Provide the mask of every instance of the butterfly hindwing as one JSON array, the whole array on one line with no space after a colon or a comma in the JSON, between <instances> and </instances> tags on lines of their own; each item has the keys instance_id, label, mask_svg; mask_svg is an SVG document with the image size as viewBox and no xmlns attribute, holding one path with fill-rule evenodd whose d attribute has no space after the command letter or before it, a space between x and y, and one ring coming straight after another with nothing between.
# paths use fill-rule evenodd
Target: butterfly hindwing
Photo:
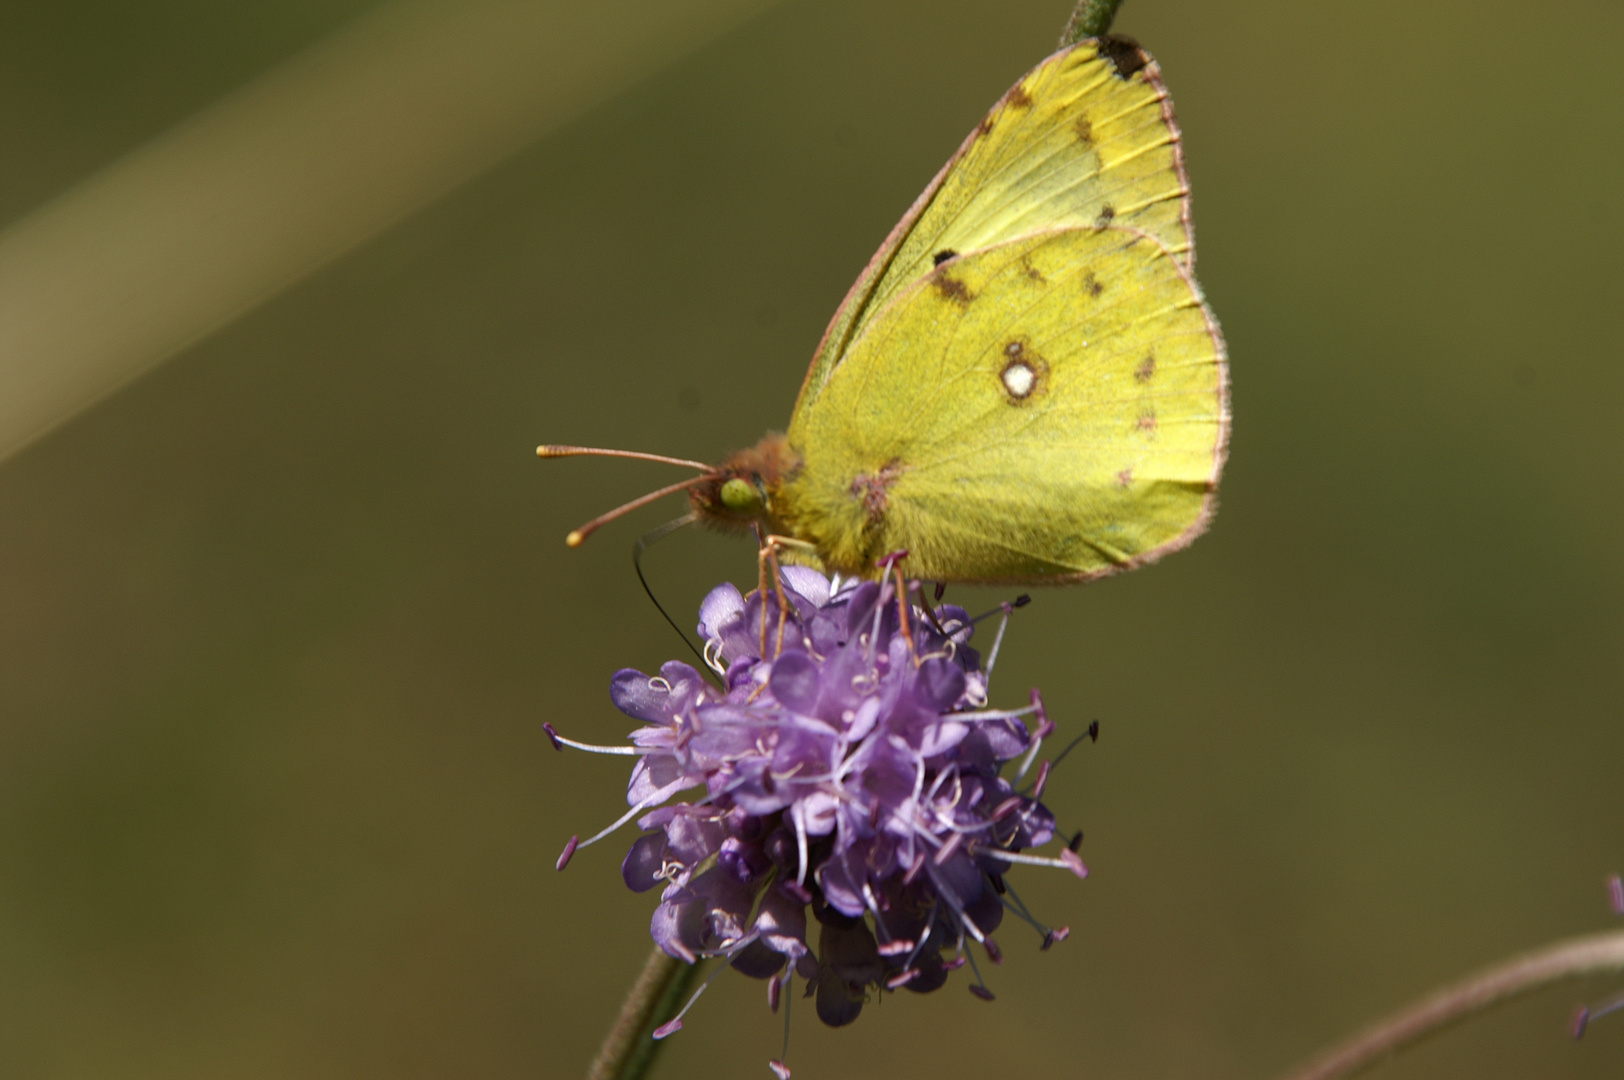
<instances>
[{"instance_id":1,"label":"butterfly hindwing","mask_svg":"<svg viewBox=\"0 0 1624 1080\"><path fill-rule=\"evenodd\" d=\"M786 512L833 570L865 574L879 555L907 549L910 576L966 581L1076 581L1137 565L1184 544L1204 527L1224 452L1228 421L1223 342L1184 261L1152 234L1138 229L1090 226L1047 230L948 260L896 296L866 325L824 387L816 408L797 414L788 434L802 467L783 493Z\"/></svg>"},{"instance_id":2,"label":"butterfly hindwing","mask_svg":"<svg viewBox=\"0 0 1624 1080\"><path fill-rule=\"evenodd\" d=\"M895 228L859 278L831 322L806 377L794 414L810 409L852 343L895 296L931 272L943 260L1041 231L1098 224L1128 225L1150 234L1187 266L1193 258L1186 179L1176 122L1155 61L1125 38L1090 39L1051 56L1021 79L994 107Z\"/></svg>"}]
</instances>

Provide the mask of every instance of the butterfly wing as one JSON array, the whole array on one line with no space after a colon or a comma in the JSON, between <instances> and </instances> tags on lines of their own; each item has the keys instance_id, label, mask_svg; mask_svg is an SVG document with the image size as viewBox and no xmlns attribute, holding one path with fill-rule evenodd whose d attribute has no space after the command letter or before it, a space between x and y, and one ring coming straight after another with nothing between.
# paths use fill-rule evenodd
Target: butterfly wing
<instances>
[{"instance_id":1,"label":"butterfly wing","mask_svg":"<svg viewBox=\"0 0 1624 1080\"><path fill-rule=\"evenodd\" d=\"M938 261L1044 230L1112 222L1148 232L1187 266L1193 259L1186 176L1170 101L1154 60L1125 38L1089 39L1051 56L1021 79L992 109L892 231L853 286L826 331L803 384L794 415L810 409L853 342L894 297L932 271Z\"/></svg>"},{"instance_id":2,"label":"butterfly wing","mask_svg":"<svg viewBox=\"0 0 1624 1080\"><path fill-rule=\"evenodd\" d=\"M1206 526L1227 441L1228 405L1223 341L1184 260L1149 231L1113 226L1051 229L995 245L946 262L897 294L865 327L823 386L816 407L797 414L787 436L802 465L777 498L789 531L815 544L828 570L871 575L875 558L906 549L908 574L925 579L994 582L1079 581L1139 565L1188 542Z\"/></svg>"}]
</instances>

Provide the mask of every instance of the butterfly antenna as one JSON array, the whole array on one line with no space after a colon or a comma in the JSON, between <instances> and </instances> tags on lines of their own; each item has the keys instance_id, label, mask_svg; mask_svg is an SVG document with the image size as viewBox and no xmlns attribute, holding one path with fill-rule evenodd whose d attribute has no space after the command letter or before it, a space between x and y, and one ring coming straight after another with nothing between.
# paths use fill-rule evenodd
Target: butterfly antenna
<instances>
[{"instance_id":1,"label":"butterfly antenna","mask_svg":"<svg viewBox=\"0 0 1624 1080\"><path fill-rule=\"evenodd\" d=\"M695 522L698 516L690 513L655 528L635 542L633 549L634 568L641 584L652 603L689 649L701 660L701 670L709 666L703 654L659 602L647 580L641 565L641 559L647 548L672 533Z\"/></svg>"},{"instance_id":2,"label":"butterfly antenna","mask_svg":"<svg viewBox=\"0 0 1624 1080\"><path fill-rule=\"evenodd\" d=\"M537 447L537 456L543 458L555 458L579 456L594 456L615 457L644 460L695 468L705 472L711 472L711 466L700 462L644 452L550 444Z\"/></svg>"},{"instance_id":3,"label":"butterfly antenna","mask_svg":"<svg viewBox=\"0 0 1624 1080\"><path fill-rule=\"evenodd\" d=\"M598 517L569 533L566 537L566 544L571 547L578 547L585 539L602 526L632 511L668 495L697 485L711 479L709 474L673 484L642 496L618 507Z\"/></svg>"},{"instance_id":4,"label":"butterfly antenna","mask_svg":"<svg viewBox=\"0 0 1624 1080\"><path fill-rule=\"evenodd\" d=\"M662 497L709 480L715 475L714 467L700 462L644 452L549 444L537 447L537 457L552 458L579 456L601 456L653 461L698 469L702 475L660 489L640 497L596 518L566 535L566 545L576 548L597 529L621 516Z\"/></svg>"}]
</instances>

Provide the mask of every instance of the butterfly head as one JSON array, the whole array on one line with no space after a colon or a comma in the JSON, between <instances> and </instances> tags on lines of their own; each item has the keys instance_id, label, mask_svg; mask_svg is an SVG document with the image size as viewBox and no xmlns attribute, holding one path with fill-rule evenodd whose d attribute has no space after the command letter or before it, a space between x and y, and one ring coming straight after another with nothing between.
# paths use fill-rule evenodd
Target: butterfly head
<instances>
[{"instance_id":1,"label":"butterfly head","mask_svg":"<svg viewBox=\"0 0 1624 1080\"><path fill-rule=\"evenodd\" d=\"M772 532L778 525L774 512L774 497L795 469L798 460L782 435L769 434L755 446L734 453L701 482L690 489L690 500L694 512L701 521L728 531L747 531L759 528Z\"/></svg>"}]
</instances>

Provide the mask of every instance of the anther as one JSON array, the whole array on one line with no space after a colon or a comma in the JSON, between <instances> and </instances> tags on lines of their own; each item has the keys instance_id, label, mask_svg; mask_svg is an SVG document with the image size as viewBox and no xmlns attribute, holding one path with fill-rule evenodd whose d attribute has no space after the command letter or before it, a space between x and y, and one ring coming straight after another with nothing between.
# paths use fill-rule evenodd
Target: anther
<instances>
[{"instance_id":1,"label":"anther","mask_svg":"<svg viewBox=\"0 0 1624 1080\"><path fill-rule=\"evenodd\" d=\"M770 1069L779 1080L791 1080L791 1072L789 1068L779 1060L769 1060L768 1064Z\"/></svg>"},{"instance_id":2,"label":"anther","mask_svg":"<svg viewBox=\"0 0 1624 1080\"><path fill-rule=\"evenodd\" d=\"M1079 879L1087 879L1089 872L1086 866L1077 854L1068 847L1061 852L1060 859Z\"/></svg>"},{"instance_id":3,"label":"anther","mask_svg":"<svg viewBox=\"0 0 1624 1080\"><path fill-rule=\"evenodd\" d=\"M651 1037L656 1040L661 1040L678 1031L683 1027L682 1019L677 1018L655 1029Z\"/></svg>"},{"instance_id":4,"label":"anther","mask_svg":"<svg viewBox=\"0 0 1624 1080\"><path fill-rule=\"evenodd\" d=\"M579 845L579 835L572 835L556 862L556 869L561 872L568 864Z\"/></svg>"},{"instance_id":5,"label":"anther","mask_svg":"<svg viewBox=\"0 0 1624 1080\"><path fill-rule=\"evenodd\" d=\"M1046 934L1040 947L1040 951L1047 951L1053 945L1065 940L1070 935L1069 927L1063 926L1049 930Z\"/></svg>"},{"instance_id":6,"label":"anther","mask_svg":"<svg viewBox=\"0 0 1624 1080\"><path fill-rule=\"evenodd\" d=\"M985 1001L991 1002L995 1000L995 995L984 984L971 984L968 988L970 992L979 998Z\"/></svg>"},{"instance_id":7,"label":"anther","mask_svg":"<svg viewBox=\"0 0 1624 1080\"><path fill-rule=\"evenodd\" d=\"M545 732L549 738L555 751L561 752L563 748L556 730L550 722L544 722L542 726Z\"/></svg>"},{"instance_id":8,"label":"anther","mask_svg":"<svg viewBox=\"0 0 1624 1080\"><path fill-rule=\"evenodd\" d=\"M1607 884L1610 906L1615 914L1624 916L1624 877L1614 874L1608 878Z\"/></svg>"},{"instance_id":9,"label":"anther","mask_svg":"<svg viewBox=\"0 0 1624 1080\"><path fill-rule=\"evenodd\" d=\"M1624 1008L1624 996L1620 996L1596 1007L1581 1007L1575 1015L1572 1030L1572 1035L1575 1040L1582 1038L1590 1022Z\"/></svg>"},{"instance_id":10,"label":"anther","mask_svg":"<svg viewBox=\"0 0 1624 1080\"><path fill-rule=\"evenodd\" d=\"M780 1003L781 983L779 979L775 977L768 980L767 992L769 1008L772 1013L776 1014Z\"/></svg>"},{"instance_id":11,"label":"anther","mask_svg":"<svg viewBox=\"0 0 1624 1080\"><path fill-rule=\"evenodd\" d=\"M1097 743L1099 735L1100 725L1097 719L1091 722L1087 730L1088 735L1092 741Z\"/></svg>"},{"instance_id":12,"label":"anther","mask_svg":"<svg viewBox=\"0 0 1624 1080\"><path fill-rule=\"evenodd\" d=\"M1018 810L1025 801L1021 796L1011 796L1001 802L994 810L990 819L995 823L1003 820Z\"/></svg>"},{"instance_id":13,"label":"anther","mask_svg":"<svg viewBox=\"0 0 1624 1080\"><path fill-rule=\"evenodd\" d=\"M999 947L991 936L987 936L982 943L986 950L989 960L996 965L1001 965L1004 957L1000 947Z\"/></svg>"},{"instance_id":14,"label":"anther","mask_svg":"<svg viewBox=\"0 0 1624 1080\"><path fill-rule=\"evenodd\" d=\"M897 939L877 945L877 952L882 956L894 956L909 953L914 949L916 942L906 939Z\"/></svg>"},{"instance_id":15,"label":"anther","mask_svg":"<svg viewBox=\"0 0 1624 1080\"><path fill-rule=\"evenodd\" d=\"M958 849L963 841L963 833L954 832L950 834L948 838L936 852L933 857L933 862L939 866L944 865Z\"/></svg>"},{"instance_id":16,"label":"anther","mask_svg":"<svg viewBox=\"0 0 1624 1080\"><path fill-rule=\"evenodd\" d=\"M899 988L916 978L920 974L920 970L915 966L889 978L886 982L887 989L894 990Z\"/></svg>"},{"instance_id":17,"label":"anther","mask_svg":"<svg viewBox=\"0 0 1624 1080\"><path fill-rule=\"evenodd\" d=\"M1039 770L1039 774L1035 782L1033 792L1032 798L1037 799L1041 799L1050 773L1051 765L1049 761L1043 761L1040 765Z\"/></svg>"}]
</instances>

